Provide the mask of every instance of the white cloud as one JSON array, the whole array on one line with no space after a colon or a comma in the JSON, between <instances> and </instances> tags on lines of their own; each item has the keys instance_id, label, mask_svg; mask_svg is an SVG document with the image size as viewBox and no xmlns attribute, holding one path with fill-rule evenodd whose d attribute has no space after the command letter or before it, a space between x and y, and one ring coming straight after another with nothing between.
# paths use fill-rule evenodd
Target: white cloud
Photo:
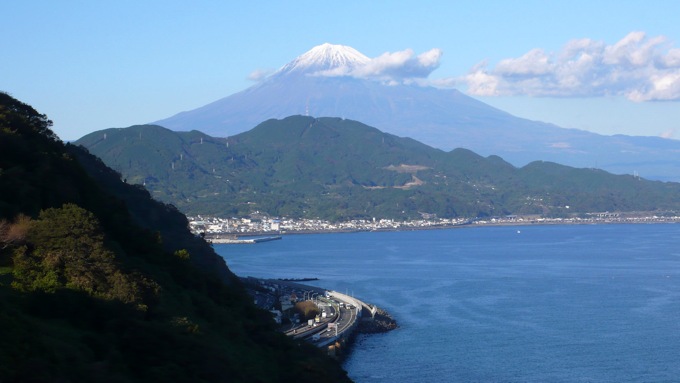
<instances>
[{"instance_id":1,"label":"white cloud","mask_svg":"<svg viewBox=\"0 0 680 383\"><path fill-rule=\"evenodd\" d=\"M674 48L669 50L665 56L659 58L659 64L664 67L669 68L680 68L680 48Z\"/></svg>"},{"instance_id":2,"label":"white cloud","mask_svg":"<svg viewBox=\"0 0 680 383\"><path fill-rule=\"evenodd\" d=\"M440 60L443 53L441 49L435 48L428 51L418 55L417 59L419 64L423 67L427 68L431 68L430 72L431 71L437 68L439 65Z\"/></svg>"},{"instance_id":3,"label":"white cloud","mask_svg":"<svg viewBox=\"0 0 680 383\"><path fill-rule=\"evenodd\" d=\"M247 79L249 80L258 82L261 81L274 72L274 70L268 69L256 69L248 75Z\"/></svg>"},{"instance_id":4,"label":"white cloud","mask_svg":"<svg viewBox=\"0 0 680 383\"><path fill-rule=\"evenodd\" d=\"M455 83L467 85L468 93L481 96L518 95L565 97L621 95L633 101L680 100L680 49L671 47L664 36L649 37L643 32L632 32L611 46L588 38L569 41L558 53L547 53L541 49L534 49L519 57L501 60L495 67L490 69L488 63L482 63L472 68L468 74L458 79Z\"/></svg>"},{"instance_id":5,"label":"white cloud","mask_svg":"<svg viewBox=\"0 0 680 383\"><path fill-rule=\"evenodd\" d=\"M539 49L534 49L517 59L507 59L503 60L496 66L496 70L499 74L507 76L529 76L544 75L551 72L553 69L553 64L550 63L549 56Z\"/></svg>"},{"instance_id":6,"label":"white cloud","mask_svg":"<svg viewBox=\"0 0 680 383\"><path fill-rule=\"evenodd\" d=\"M500 78L489 74L483 70L485 63L482 63L474 68L466 78L469 93L481 96L496 96L500 95L498 91L500 87Z\"/></svg>"},{"instance_id":7,"label":"white cloud","mask_svg":"<svg viewBox=\"0 0 680 383\"><path fill-rule=\"evenodd\" d=\"M671 129L669 130L664 132L660 134L660 137L663 138L671 139L674 138L677 132L677 129Z\"/></svg>"},{"instance_id":8,"label":"white cloud","mask_svg":"<svg viewBox=\"0 0 680 383\"><path fill-rule=\"evenodd\" d=\"M394 52L387 52L362 64L351 67L337 67L330 70L314 73L318 76L336 77L341 76L348 76L358 78L382 81L387 84L414 83L421 83L421 80L427 78L433 71L439 67L442 52L439 48L435 48L416 56L414 51L410 49Z\"/></svg>"}]
</instances>

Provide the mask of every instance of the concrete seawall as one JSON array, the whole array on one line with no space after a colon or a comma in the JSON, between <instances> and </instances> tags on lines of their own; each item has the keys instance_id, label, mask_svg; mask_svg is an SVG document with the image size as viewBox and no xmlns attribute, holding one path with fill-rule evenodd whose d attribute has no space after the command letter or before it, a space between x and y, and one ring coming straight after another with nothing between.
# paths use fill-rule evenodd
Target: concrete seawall
<instances>
[{"instance_id":1,"label":"concrete seawall","mask_svg":"<svg viewBox=\"0 0 680 383\"><path fill-rule=\"evenodd\" d=\"M377 308L355 298L335 291L330 291L329 294L334 297L337 297L338 299L349 303L356 307L361 307L362 309L359 315L357 316L362 317L361 313L365 310L373 317L377 310Z\"/></svg>"},{"instance_id":2,"label":"concrete seawall","mask_svg":"<svg viewBox=\"0 0 680 383\"><path fill-rule=\"evenodd\" d=\"M360 322L363 318L368 318L372 319L378 309L358 299L336 291L328 291L329 296L354 307L356 315L353 319L352 323L335 336L315 343L318 347L329 347L329 353L335 354L337 349L342 348L352 336L359 326Z\"/></svg>"},{"instance_id":3,"label":"concrete seawall","mask_svg":"<svg viewBox=\"0 0 680 383\"><path fill-rule=\"evenodd\" d=\"M352 319L352 323L350 324L335 336L314 343L319 347L328 347L329 354L334 355L337 353L337 349L342 348L353 334L353 333L357 328L362 315L363 310L366 304L359 300L344 294L334 291L329 291L328 295L343 303L353 306L355 314Z\"/></svg>"}]
</instances>

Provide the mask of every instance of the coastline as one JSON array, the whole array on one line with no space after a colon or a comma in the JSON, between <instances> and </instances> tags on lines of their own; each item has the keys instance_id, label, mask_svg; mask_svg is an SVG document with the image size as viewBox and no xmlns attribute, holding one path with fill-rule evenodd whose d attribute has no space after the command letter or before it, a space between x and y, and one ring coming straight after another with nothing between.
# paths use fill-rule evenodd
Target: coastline
<instances>
[{"instance_id":1,"label":"coastline","mask_svg":"<svg viewBox=\"0 0 680 383\"><path fill-rule=\"evenodd\" d=\"M375 306L377 310L373 320L360 321L357 332L361 334L371 334L386 333L396 329L399 327L397 321L385 310L379 307Z\"/></svg>"},{"instance_id":2,"label":"coastline","mask_svg":"<svg viewBox=\"0 0 680 383\"><path fill-rule=\"evenodd\" d=\"M457 229L485 227L515 227L538 226L563 225L618 225L641 224L673 224L680 223L680 217L670 217L666 218L658 217L642 217L635 219L622 218L620 219L549 219L525 221L511 221L497 220L493 222L485 221L475 221L463 224L412 226L408 225L404 226L367 229L313 229L291 230L263 231L256 231L240 233L227 232L210 234L205 236L206 240L216 244L233 243L235 242L213 242L213 236L227 235L238 236L238 238L274 235L294 235L348 233L375 232L390 232L413 231Z\"/></svg>"},{"instance_id":3,"label":"coastline","mask_svg":"<svg viewBox=\"0 0 680 383\"><path fill-rule=\"evenodd\" d=\"M323 288L300 283L304 281L318 281L318 278L289 278L267 279L251 277L239 277L253 297L257 306L273 313L276 308L270 306L276 302L282 302L281 297L290 296L303 297L308 294L331 297L340 301L353 306L342 309L346 312L359 309L355 316L349 315L355 322L345 329L346 333L331 339L331 343L312 338L306 340L320 348L325 348L330 355L341 361L351 353L357 334L370 335L389 332L398 328L398 322L385 310L356 298L347 296L341 293ZM282 330L286 335L295 337L299 336L286 325ZM282 317L283 311L276 316Z\"/></svg>"},{"instance_id":4,"label":"coastline","mask_svg":"<svg viewBox=\"0 0 680 383\"><path fill-rule=\"evenodd\" d=\"M273 233L267 236L261 236L265 234L246 236L247 238L243 239L242 236L235 238L230 238L235 236L230 235L226 236L229 238L222 238L218 235L216 237L212 237L207 238L211 243L218 244L253 244L257 243L268 242L282 239L280 235Z\"/></svg>"}]
</instances>

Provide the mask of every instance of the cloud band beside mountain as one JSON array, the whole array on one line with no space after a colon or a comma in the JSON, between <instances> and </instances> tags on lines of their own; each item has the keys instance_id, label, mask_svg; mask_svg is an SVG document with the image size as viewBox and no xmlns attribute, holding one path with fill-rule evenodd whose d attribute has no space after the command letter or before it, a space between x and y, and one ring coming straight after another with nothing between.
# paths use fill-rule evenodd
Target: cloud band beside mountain
<instances>
[{"instance_id":1,"label":"cloud band beside mountain","mask_svg":"<svg viewBox=\"0 0 680 383\"><path fill-rule=\"evenodd\" d=\"M340 67L325 71L318 72L314 75L331 77L344 76L365 79L382 81L388 83L398 83L407 82L419 79L424 79L428 77L430 73L439 67L442 50L435 48L416 56L414 51L410 49L394 52L387 52L373 59L369 59L366 63L352 67Z\"/></svg>"},{"instance_id":2,"label":"cloud band beside mountain","mask_svg":"<svg viewBox=\"0 0 680 383\"><path fill-rule=\"evenodd\" d=\"M454 81L439 80L441 85L462 84L467 86L468 93L480 96L506 96L517 95L567 97L584 97L620 95L634 101L680 100L680 49L672 47L665 36L648 37L642 32L632 32L616 43L611 45L589 39L581 39L570 41L558 53L547 53L541 49L533 49L520 57L501 60L490 70L486 62L479 63L465 76Z\"/></svg>"},{"instance_id":3,"label":"cloud band beside mountain","mask_svg":"<svg viewBox=\"0 0 680 383\"><path fill-rule=\"evenodd\" d=\"M361 61L352 61L347 65L343 65L311 71L305 74L310 76L333 77L350 77L378 81L388 84L413 83L424 83L426 78L439 67L442 54L442 49L434 48L418 55L411 49L394 52L387 52L375 58L369 58L357 53L362 56ZM247 78L254 81L262 81L273 72L259 69L254 71ZM350 48L340 46L342 48Z\"/></svg>"}]
</instances>

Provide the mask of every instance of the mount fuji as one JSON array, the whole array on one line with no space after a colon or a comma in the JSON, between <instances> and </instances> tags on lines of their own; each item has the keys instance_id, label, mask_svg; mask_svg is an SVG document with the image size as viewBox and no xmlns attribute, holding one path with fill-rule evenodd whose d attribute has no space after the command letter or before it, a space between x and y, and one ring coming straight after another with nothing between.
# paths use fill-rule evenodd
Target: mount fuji
<instances>
[{"instance_id":1,"label":"mount fuji","mask_svg":"<svg viewBox=\"0 0 680 383\"><path fill-rule=\"evenodd\" d=\"M439 149L467 148L485 156L498 155L518 167L536 160L550 161L576 167L599 168L618 174L638 174L646 178L680 182L680 163L677 159L680 152L680 141L660 138L617 135L606 136L575 129L567 129L551 124L519 118L465 95L457 90L418 85L414 83L389 81L382 77L366 75L376 72L378 63L349 46L322 44L301 55L254 86L196 109L183 112L154 123L175 131L198 130L213 136L227 137L249 130L265 120L296 115L310 115L318 117L340 117L359 121L395 135L412 138ZM423 70L422 66L431 65L426 58L419 56L410 67L400 69L416 73ZM388 66L382 73L390 74Z\"/></svg>"}]
</instances>

